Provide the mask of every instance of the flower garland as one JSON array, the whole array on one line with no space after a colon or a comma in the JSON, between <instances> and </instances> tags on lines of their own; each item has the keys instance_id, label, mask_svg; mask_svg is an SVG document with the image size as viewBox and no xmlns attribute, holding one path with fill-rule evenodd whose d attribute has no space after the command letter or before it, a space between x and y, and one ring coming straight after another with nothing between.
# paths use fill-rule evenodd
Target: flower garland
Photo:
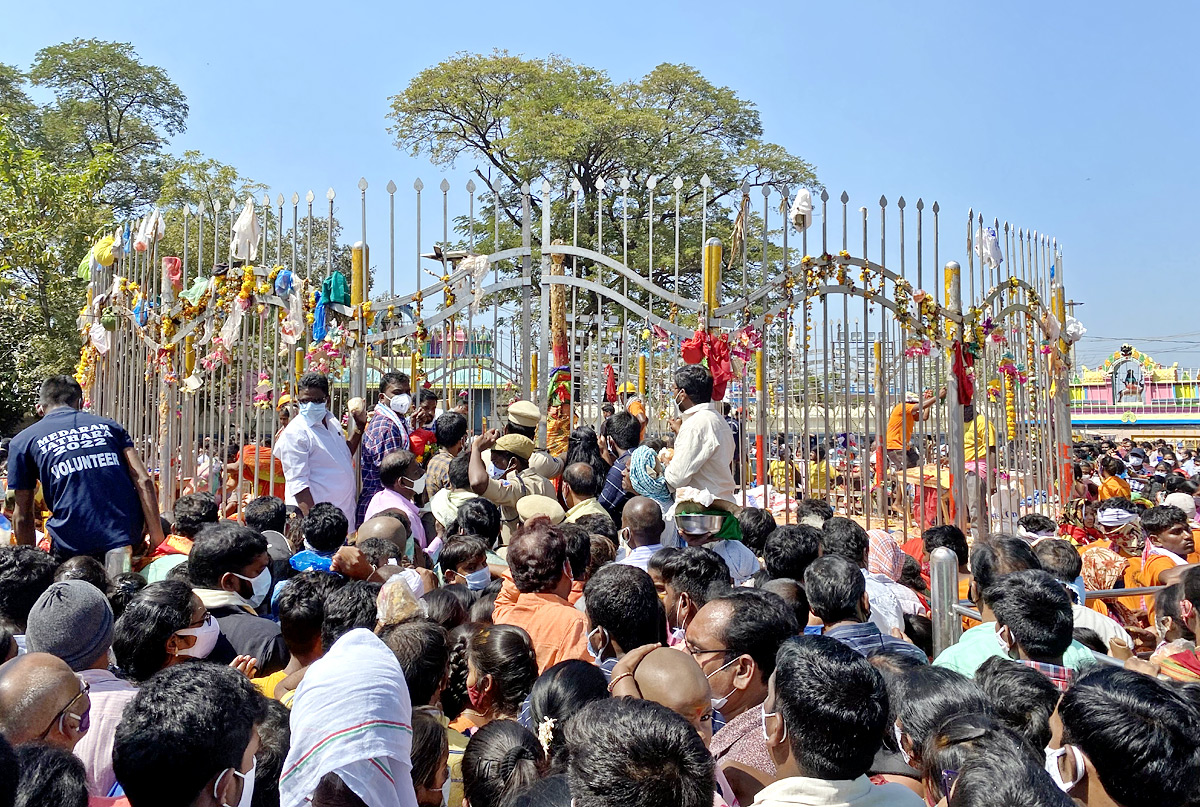
<instances>
[{"instance_id":1,"label":"flower garland","mask_svg":"<svg viewBox=\"0 0 1200 807\"><path fill-rule=\"evenodd\" d=\"M272 408L274 398L273 393L273 386L270 374L265 371L260 371L258 378L258 382L255 388L255 393L253 397L253 404L256 408L264 410Z\"/></svg>"}]
</instances>

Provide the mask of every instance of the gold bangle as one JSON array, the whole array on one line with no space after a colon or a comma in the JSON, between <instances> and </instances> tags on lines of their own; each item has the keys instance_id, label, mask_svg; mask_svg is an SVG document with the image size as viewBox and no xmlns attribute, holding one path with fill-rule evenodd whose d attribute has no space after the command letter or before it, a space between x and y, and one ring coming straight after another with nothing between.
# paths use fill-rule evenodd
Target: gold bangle
<instances>
[{"instance_id":1,"label":"gold bangle","mask_svg":"<svg viewBox=\"0 0 1200 807\"><path fill-rule=\"evenodd\" d=\"M608 687L609 694L612 694L616 685L622 680L627 677L633 677L633 672L624 672L611 681Z\"/></svg>"}]
</instances>

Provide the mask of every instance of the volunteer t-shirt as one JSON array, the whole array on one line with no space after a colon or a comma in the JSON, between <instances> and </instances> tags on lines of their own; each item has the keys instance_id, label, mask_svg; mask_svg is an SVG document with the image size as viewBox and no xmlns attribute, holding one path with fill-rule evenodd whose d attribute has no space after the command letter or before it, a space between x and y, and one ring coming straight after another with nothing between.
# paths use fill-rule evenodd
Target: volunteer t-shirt
<instances>
[{"instance_id":1,"label":"volunteer t-shirt","mask_svg":"<svg viewBox=\"0 0 1200 807\"><path fill-rule=\"evenodd\" d=\"M51 410L42 420L19 433L10 443L9 486L17 490L32 490L40 479L47 507L53 514L46 524L55 548L78 554L95 554L133 544L143 531L143 512L123 456L124 450L133 446L127 431L114 421L67 407Z\"/></svg>"},{"instance_id":2,"label":"volunteer t-shirt","mask_svg":"<svg viewBox=\"0 0 1200 807\"><path fill-rule=\"evenodd\" d=\"M902 403L896 405L890 413L887 429L887 439L886 444L887 450L905 449L909 442L913 429L919 417L920 406L916 404L908 404Z\"/></svg>"}]
</instances>

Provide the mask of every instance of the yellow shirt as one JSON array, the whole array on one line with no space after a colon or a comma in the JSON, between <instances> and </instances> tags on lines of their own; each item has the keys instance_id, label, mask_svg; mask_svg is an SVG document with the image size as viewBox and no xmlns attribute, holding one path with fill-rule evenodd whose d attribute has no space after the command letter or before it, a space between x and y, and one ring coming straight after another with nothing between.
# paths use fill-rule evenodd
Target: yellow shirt
<instances>
[{"instance_id":1,"label":"yellow shirt","mask_svg":"<svg viewBox=\"0 0 1200 807\"><path fill-rule=\"evenodd\" d=\"M588 515L610 515L595 497L581 500L566 512L564 520L570 523L575 523L581 518Z\"/></svg>"},{"instance_id":2,"label":"yellow shirt","mask_svg":"<svg viewBox=\"0 0 1200 807\"><path fill-rule=\"evenodd\" d=\"M288 676L285 671L281 670L270 675L251 679L251 683L266 697L270 699L275 699L274 691L278 683Z\"/></svg>"},{"instance_id":3,"label":"yellow shirt","mask_svg":"<svg viewBox=\"0 0 1200 807\"><path fill-rule=\"evenodd\" d=\"M811 463L809 471L809 490L816 496L818 491L824 491L834 475L831 471L828 459Z\"/></svg>"},{"instance_id":4,"label":"yellow shirt","mask_svg":"<svg viewBox=\"0 0 1200 807\"><path fill-rule=\"evenodd\" d=\"M996 446L996 437L995 432L983 414L979 414L973 421L964 424L964 455L966 463L986 459L988 449Z\"/></svg>"}]
</instances>

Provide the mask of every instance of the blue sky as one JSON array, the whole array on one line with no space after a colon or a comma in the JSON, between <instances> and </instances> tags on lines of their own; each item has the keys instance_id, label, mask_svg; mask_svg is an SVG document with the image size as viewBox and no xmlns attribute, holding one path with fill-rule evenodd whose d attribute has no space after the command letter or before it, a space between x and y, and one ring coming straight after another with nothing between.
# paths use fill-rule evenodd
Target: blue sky
<instances>
[{"instance_id":1,"label":"blue sky","mask_svg":"<svg viewBox=\"0 0 1200 807\"><path fill-rule=\"evenodd\" d=\"M1195 3L1013 2L998 4L866 2L710 3L520 3L243 2L87 4L54 0L43 3L9 3L0 32L0 61L27 68L37 48L80 36L130 41L144 60L164 67L189 98L188 130L171 147L198 149L285 194L337 187L340 218L356 233L358 177L369 179L374 210L384 210L382 190L389 178L406 190L417 175L433 190L440 172L396 150L386 129L387 100L421 70L463 50L483 53L497 47L532 57L555 52L606 71L616 80L640 77L661 62L686 62L760 106L766 138L811 161L832 193L848 190L854 207L883 195L941 202L944 232L964 233L967 207L1053 235L1062 243L1068 295L1085 303L1078 313L1090 331L1077 356L1090 365L1127 339L1164 362L1200 367L1200 326L1190 322L1195 285L1198 92L1193 49L1200 11ZM410 198L397 194L400 221L408 222ZM411 253L402 239L396 263L411 268ZM470 164L449 176L458 189Z\"/></svg>"}]
</instances>

